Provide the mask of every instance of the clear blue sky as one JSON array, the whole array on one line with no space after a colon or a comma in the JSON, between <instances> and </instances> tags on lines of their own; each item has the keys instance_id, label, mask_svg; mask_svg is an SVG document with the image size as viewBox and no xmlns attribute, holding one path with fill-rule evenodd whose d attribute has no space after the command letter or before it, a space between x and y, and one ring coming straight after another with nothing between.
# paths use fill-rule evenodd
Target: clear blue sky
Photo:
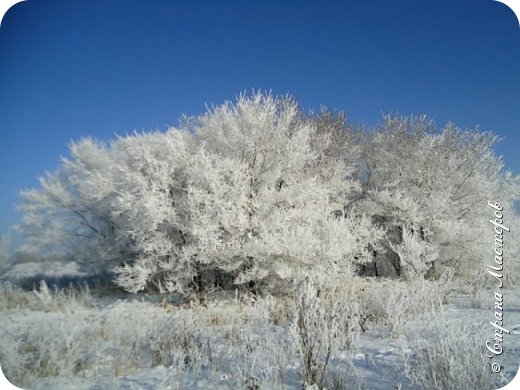
<instances>
[{"instance_id":1,"label":"clear blue sky","mask_svg":"<svg viewBox=\"0 0 520 390\"><path fill-rule=\"evenodd\" d=\"M506 138L497 148L508 168L520 174L520 29L514 13L503 4L489 0L466 0L246 1L89 0L85 1L29 0L16 5L4 16L0 30L0 233L20 218L14 211L18 190L37 186L37 176L58 166L60 155L66 155L68 141L86 136L106 139L135 130L154 130L177 124L181 114L195 115L203 112L206 104L219 104L246 90L265 89L277 94L291 93L305 109L323 105L345 111L353 123L377 124L383 113L396 112L404 115L425 113L441 125L450 120L463 127L491 130Z\"/></svg>"}]
</instances>

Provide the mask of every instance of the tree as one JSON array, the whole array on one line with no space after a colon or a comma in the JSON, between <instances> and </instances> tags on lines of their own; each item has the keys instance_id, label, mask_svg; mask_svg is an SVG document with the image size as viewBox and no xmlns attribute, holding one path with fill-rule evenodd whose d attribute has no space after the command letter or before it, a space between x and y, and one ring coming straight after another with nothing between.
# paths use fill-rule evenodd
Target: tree
<instances>
[{"instance_id":1,"label":"tree","mask_svg":"<svg viewBox=\"0 0 520 390\"><path fill-rule=\"evenodd\" d=\"M334 146L334 138L303 119L295 102L291 98L277 99L257 93L250 98L241 96L236 105L228 103L213 110L192 123L199 145L204 146L210 156L217 156L217 160L235 162L234 182L229 184L229 173L222 170L211 176L202 172L194 175L208 180L207 184L193 187L195 191L209 187L223 191L215 197L215 190L209 192L211 201L204 198L205 194L199 192L190 198L202 200L202 205L191 205L195 225L204 228L197 232L199 243L210 237L203 248L211 248L210 242L215 245L212 251L204 250L204 261L218 264L220 269L237 274L235 283L263 283L264 287L277 281L288 279L299 280L307 274L339 275L345 272L352 272L353 263L367 261L372 256L365 248L371 242L375 242L380 230L372 230L369 221L361 215L338 219L334 212L341 209L358 187L357 183L346 178L355 170L353 164L347 164L344 155L331 156L327 154ZM358 150L353 144L351 150L353 155L358 154ZM204 172L210 172L210 167L204 167ZM209 186L210 181L219 183ZM213 205L218 199L219 205Z\"/></svg>"},{"instance_id":2,"label":"tree","mask_svg":"<svg viewBox=\"0 0 520 390\"><path fill-rule=\"evenodd\" d=\"M412 277L423 277L438 265L471 268L472 261L483 253L483 237L488 221L487 200L498 199L510 210L520 193L519 179L503 171L501 162L491 150L497 137L490 133L462 131L450 124L440 131L424 117L408 118L385 117L381 128L375 131L354 130L346 124L344 115L323 110L317 115L303 115L293 98L256 93L219 106L198 117L185 119L180 125L165 132L135 133L104 143L86 138L70 145L70 158L62 160L60 168L40 179L40 189L22 192L24 216L21 227L26 236L25 252L51 253L86 264L115 271L117 284L132 292L154 287L162 291L202 291L215 287L227 288L241 286L252 290L282 291L309 276L314 279L340 278L378 262L385 251L392 254L397 274Z\"/></svg>"},{"instance_id":3,"label":"tree","mask_svg":"<svg viewBox=\"0 0 520 390\"><path fill-rule=\"evenodd\" d=\"M63 160L60 169L41 180L41 189L23 192L25 215L22 228L28 237L26 248L33 250L53 249L83 262L97 262L113 268L117 274L116 283L133 292L155 285L162 291L200 291L211 284L248 286L252 288L275 289L310 274L328 276L352 272L354 264L368 261L372 256L366 247L380 239L382 230L372 229L370 220L362 215L338 217L337 213L358 189L358 182L348 179L354 170L352 159L342 154L330 155L336 140L329 134L303 118L296 103L290 98L277 99L269 95L255 94L249 97L240 96L235 104L227 103L199 117L186 120L179 129L171 129L164 133L136 134L118 138L107 145L88 139L71 145L71 158ZM360 152L353 144L351 150L354 157Z\"/></svg>"},{"instance_id":4,"label":"tree","mask_svg":"<svg viewBox=\"0 0 520 390\"><path fill-rule=\"evenodd\" d=\"M21 227L25 240L21 250L30 254L52 254L57 257L69 256L79 262L103 263L117 260L129 245L118 234L118 221L111 216L110 199L113 195L110 186L114 184L106 179L114 168L107 147L90 139L86 139L70 145L72 160L63 159L60 167L56 172L48 173L40 179L40 189L23 191L21 195L23 202L20 208L24 212Z\"/></svg>"},{"instance_id":5,"label":"tree","mask_svg":"<svg viewBox=\"0 0 520 390\"><path fill-rule=\"evenodd\" d=\"M469 271L478 259L482 260L486 249L489 245L484 235L488 230L489 219L488 200L499 199L508 209L512 209L514 200L520 196L520 180L508 172L504 172L501 160L495 154L492 148L498 137L490 132L462 131L450 123L440 130L426 117L399 118L394 116L386 116L380 129L369 135L364 160L366 173L364 186L367 190L361 206L372 210L372 214L383 216L388 232L398 229L400 238L388 238L389 246L400 256L400 272L404 274L418 274L424 276L435 264L451 266L461 272Z\"/></svg>"}]
</instances>

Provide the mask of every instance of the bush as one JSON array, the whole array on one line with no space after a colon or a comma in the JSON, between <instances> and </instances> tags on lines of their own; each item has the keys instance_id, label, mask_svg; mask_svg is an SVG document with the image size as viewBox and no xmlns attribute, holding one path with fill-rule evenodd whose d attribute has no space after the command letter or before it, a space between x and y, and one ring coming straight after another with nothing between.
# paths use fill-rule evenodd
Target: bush
<instances>
[{"instance_id":1,"label":"bush","mask_svg":"<svg viewBox=\"0 0 520 390\"><path fill-rule=\"evenodd\" d=\"M67 289L59 289L54 285L54 292L48 287L46 282L42 280L40 283L39 288L32 291L37 298L42 308L46 311L62 311L67 312L72 311L79 306L86 306L92 303L89 287L85 284L77 290L72 287L72 285Z\"/></svg>"},{"instance_id":2,"label":"bush","mask_svg":"<svg viewBox=\"0 0 520 390\"><path fill-rule=\"evenodd\" d=\"M297 294L295 318L291 328L291 332L298 351L299 361L300 379L305 386L310 387L314 386L319 389L323 389L333 383L333 379L340 380L336 377L332 378L333 374L330 365L333 358L337 357L339 351L348 351L353 349L355 340L355 332L360 330L350 322L357 317L352 305L345 304L342 299L326 290L322 290L308 279L300 284Z\"/></svg>"},{"instance_id":3,"label":"bush","mask_svg":"<svg viewBox=\"0 0 520 390\"><path fill-rule=\"evenodd\" d=\"M361 309L360 315L364 330L377 325L386 325L394 338L399 338L404 335L408 324L416 318L432 311L440 310L441 305L446 302L450 290L449 275L440 281L430 281L420 280L414 281L380 280L372 280L358 281L359 290L358 298Z\"/></svg>"},{"instance_id":4,"label":"bush","mask_svg":"<svg viewBox=\"0 0 520 390\"><path fill-rule=\"evenodd\" d=\"M485 355L485 351L480 347L485 338L478 326L466 326L453 322L447 322L440 313L429 319L428 324L418 328L408 328L407 333L407 344L410 352L404 354L406 365L406 374L412 381L424 389L430 389L465 390L497 388L505 385L504 378L499 374L492 373L489 362Z\"/></svg>"}]
</instances>

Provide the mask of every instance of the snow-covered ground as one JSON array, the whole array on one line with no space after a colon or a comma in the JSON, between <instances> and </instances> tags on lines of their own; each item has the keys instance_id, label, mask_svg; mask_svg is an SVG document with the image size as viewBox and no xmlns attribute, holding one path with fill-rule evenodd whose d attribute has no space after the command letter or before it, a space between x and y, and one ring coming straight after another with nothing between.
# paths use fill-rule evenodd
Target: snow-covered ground
<instances>
[{"instance_id":1,"label":"snow-covered ground","mask_svg":"<svg viewBox=\"0 0 520 390\"><path fill-rule=\"evenodd\" d=\"M514 327L520 325L520 289L504 290L504 327L513 331L504 335L504 352L491 360L485 356L485 342L494 338L494 328L488 323L494 320L494 297L492 289L484 289L471 296L462 288L431 283L408 283L393 281L357 281L356 292L347 297L335 297L349 305L332 306L336 317L328 315L327 302L312 297L301 307L313 311L300 318L297 304L286 298L262 297L252 302L249 296L232 293L215 295L203 303L181 305L162 296L150 294L126 294L108 289L54 290L43 285L35 291L23 291L3 281L0 302L0 362L7 377L19 387L43 389L301 389L302 359L302 317L306 320L306 331L314 344L312 369L325 372L323 386L328 388L389 389L413 389L428 388L428 383L438 383L438 388L494 389L500 374L491 374L491 362L499 362L503 367L503 384L514 377L520 360L520 334ZM461 379L460 383L447 384L450 376Z\"/></svg>"}]
</instances>

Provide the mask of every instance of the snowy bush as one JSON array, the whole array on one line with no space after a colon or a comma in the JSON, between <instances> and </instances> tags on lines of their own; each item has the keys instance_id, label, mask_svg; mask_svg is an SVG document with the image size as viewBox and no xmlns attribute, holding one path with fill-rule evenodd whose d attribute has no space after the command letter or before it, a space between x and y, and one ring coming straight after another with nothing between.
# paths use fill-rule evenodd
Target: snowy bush
<instances>
[{"instance_id":1,"label":"snowy bush","mask_svg":"<svg viewBox=\"0 0 520 390\"><path fill-rule=\"evenodd\" d=\"M36 302L32 311L27 311L28 306L17 315L13 312L9 318L18 318L14 324L7 319L3 320L0 329L0 357L5 375L15 384L31 389L41 378L52 377L72 378L77 377L116 377L128 374L141 367L152 367L155 363L150 337L157 337L152 331L154 325L166 320L170 316L163 310L155 307L151 304L138 302L117 302L108 306L102 310L84 305L79 300L69 298L69 311L58 308L54 311L42 311ZM44 308L49 309L49 304L67 299L63 292L52 292L44 289L39 292L44 298ZM30 320L24 321L19 320L29 316Z\"/></svg>"},{"instance_id":2,"label":"snowy bush","mask_svg":"<svg viewBox=\"0 0 520 390\"><path fill-rule=\"evenodd\" d=\"M356 318L351 306L343 305L342 300L338 297L320 289L310 280L301 281L297 294L296 311L294 321L291 328L291 332L298 351L299 360L300 378L303 384L308 387L316 386L319 390L325 388L332 382L331 363L332 359L338 356L338 352L352 350L355 339L355 332L360 329L350 323Z\"/></svg>"},{"instance_id":3,"label":"snowy bush","mask_svg":"<svg viewBox=\"0 0 520 390\"><path fill-rule=\"evenodd\" d=\"M2 363L2 370L10 381L25 388L33 387L39 378L58 376L69 377L83 372L82 364L89 352L89 329L96 329L95 323L87 321L84 309L77 300L70 300L70 304L76 301L75 310L66 311L60 310L51 312L46 309L58 309L51 303L56 302L52 293L44 288L41 296L45 296L44 300L34 297L26 297L26 305L18 307L18 317L14 312L8 317L7 312L0 328L1 339L0 344L0 359ZM12 323L7 319L13 316L19 320ZM31 319L26 321L19 321L25 317ZM88 323L90 328L85 327Z\"/></svg>"},{"instance_id":4,"label":"snowy bush","mask_svg":"<svg viewBox=\"0 0 520 390\"><path fill-rule=\"evenodd\" d=\"M2 281L0 284L0 310L13 309L21 308L30 304L30 300L27 296L27 294L18 287L9 282Z\"/></svg>"},{"instance_id":5,"label":"snowy bush","mask_svg":"<svg viewBox=\"0 0 520 390\"><path fill-rule=\"evenodd\" d=\"M153 365L159 365L181 367L191 370L198 370L211 364L216 357L214 354L218 351L212 345L214 342L209 334L205 334L202 329L196 322L192 311L184 315L170 318L155 324L151 331L149 336L152 341L151 346L153 353Z\"/></svg>"},{"instance_id":6,"label":"snowy bush","mask_svg":"<svg viewBox=\"0 0 520 390\"><path fill-rule=\"evenodd\" d=\"M33 290L34 295L37 297L41 307L46 311L72 311L79 306L89 306L92 302L88 285L81 286L78 290L71 286L67 289L58 289L55 285L53 291L48 287L46 282L42 280L40 283L39 288Z\"/></svg>"},{"instance_id":7,"label":"snowy bush","mask_svg":"<svg viewBox=\"0 0 520 390\"><path fill-rule=\"evenodd\" d=\"M435 246L420 238L419 234L415 234L409 229L405 227L402 227L402 241L398 244L394 244L389 240L389 246L398 254L400 261L400 270L401 274L411 279L424 278L438 257L438 252Z\"/></svg>"},{"instance_id":8,"label":"snowy bush","mask_svg":"<svg viewBox=\"0 0 520 390\"><path fill-rule=\"evenodd\" d=\"M502 376L491 371L488 360L481 346L482 342L485 338L478 326L466 326L459 323L446 321L443 315L435 312L429 319L428 324L414 328L408 327L407 332L407 342L408 352L404 352L406 364L406 374L412 381L424 389L442 389L452 390L500 388L505 384Z\"/></svg>"},{"instance_id":9,"label":"snowy bush","mask_svg":"<svg viewBox=\"0 0 520 390\"><path fill-rule=\"evenodd\" d=\"M298 375L288 367L295 357L288 331L269 323L269 312L274 298L259 298L255 304L221 300L186 308L164 308L162 304L138 301L103 301L95 306L79 298L80 292L50 289L44 285L35 292L23 292L7 284L2 284L5 299L12 299L11 304L5 304L0 320L0 359L3 371L12 382L24 388L33 388L44 380L51 386L53 380L71 380L81 378L91 382L111 381L132 375L140 370L149 370L160 367L169 371L164 381L182 386L195 378L204 378L216 384L222 376L231 388L244 388L255 383L263 387L279 389Z\"/></svg>"},{"instance_id":10,"label":"snowy bush","mask_svg":"<svg viewBox=\"0 0 520 390\"><path fill-rule=\"evenodd\" d=\"M443 278L442 281L430 281L420 280L403 282L405 281L388 280L357 282L360 290L357 294L360 306L360 315L363 329L367 330L378 325L386 326L394 338L399 338L405 335L407 325L414 319L432 311L437 311L446 300L450 290L449 279Z\"/></svg>"}]
</instances>

